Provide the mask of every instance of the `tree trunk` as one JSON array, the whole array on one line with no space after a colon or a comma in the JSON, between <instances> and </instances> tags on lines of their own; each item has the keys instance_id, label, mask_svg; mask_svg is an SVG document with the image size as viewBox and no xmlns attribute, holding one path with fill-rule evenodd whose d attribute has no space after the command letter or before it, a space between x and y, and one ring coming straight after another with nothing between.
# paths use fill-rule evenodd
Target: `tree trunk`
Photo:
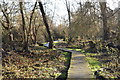
<instances>
[{"instance_id":1,"label":"tree trunk","mask_svg":"<svg viewBox=\"0 0 120 80\"><path fill-rule=\"evenodd\" d=\"M109 29L107 25L107 16L106 12L107 12L106 2L100 2L100 6L102 19L103 29L103 40L108 40L109 38Z\"/></svg>"},{"instance_id":2,"label":"tree trunk","mask_svg":"<svg viewBox=\"0 0 120 80\"><path fill-rule=\"evenodd\" d=\"M39 1L39 4L40 10L42 14L43 20L46 27L46 30L48 34L49 42L49 48L51 49L53 46L53 41L51 37L51 34L48 23L45 12L44 13L44 9L41 1Z\"/></svg>"},{"instance_id":3,"label":"tree trunk","mask_svg":"<svg viewBox=\"0 0 120 80\"><path fill-rule=\"evenodd\" d=\"M32 36L32 40L33 44L36 44L36 41L37 37L36 39L37 35L37 31L35 27L33 29Z\"/></svg>"},{"instance_id":4,"label":"tree trunk","mask_svg":"<svg viewBox=\"0 0 120 80\"><path fill-rule=\"evenodd\" d=\"M36 6L37 6L37 2L35 2L35 4L31 14L30 17L29 30L28 28L29 32L28 30L29 37L28 35L27 42L30 37L32 40L32 36L35 36L33 35L34 33L34 30L32 35L31 33L31 36L30 34L32 31L31 28L32 30L31 26L32 28L31 24L32 25L33 14L34 14ZM35 41L33 38L33 44L37 43L36 42L36 38Z\"/></svg>"},{"instance_id":5,"label":"tree trunk","mask_svg":"<svg viewBox=\"0 0 120 80\"><path fill-rule=\"evenodd\" d=\"M9 41L10 39L10 43L9 46L10 44L10 49L14 50L15 49L13 41L14 41L14 38L12 37L14 37L12 33L11 34L12 28L10 21L11 23L10 18L9 14L5 11L5 10L4 8L3 10L1 6L0 5L1 11L3 14L3 15L5 18L7 25L1 20L0 21L1 24L4 29L8 31Z\"/></svg>"},{"instance_id":6,"label":"tree trunk","mask_svg":"<svg viewBox=\"0 0 120 80\"><path fill-rule=\"evenodd\" d=\"M9 33L10 45L11 49L14 50L15 50L14 41L14 36L11 32L12 30L10 28Z\"/></svg>"},{"instance_id":7,"label":"tree trunk","mask_svg":"<svg viewBox=\"0 0 120 80\"><path fill-rule=\"evenodd\" d=\"M118 32L119 30L118 37L118 45L120 45L120 9L118 12ZM119 0L119 5L118 5L120 8L120 2Z\"/></svg>"},{"instance_id":8,"label":"tree trunk","mask_svg":"<svg viewBox=\"0 0 120 80\"><path fill-rule=\"evenodd\" d=\"M67 11L68 15L69 24L68 37L68 43L72 41L72 37L71 28L71 19L70 6L70 2L69 4L67 0L65 0L66 4Z\"/></svg>"},{"instance_id":9,"label":"tree trunk","mask_svg":"<svg viewBox=\"0 0 120 80\"><path fill-rule=\"evenodd\" d=\"M20 11L22 18L22 23L23 35L23 51L26 51L24 52L28 51L28 45L27 36L27 32L25 26L25 19L23 11L23 2L19 2L20 7Z\"/></svg>"},{"instance_id":10,"label":"tree trunk","mask_svg":"<svg viewBox=\"0 0 120 80\"><path fill-rule=\"evenodd\" d=\"M118 12L118 32L119 30L118 34L118 38L117 43L119 47L120 45L120 10ZM119 49L117 56L117 60L116 67L119 67L120 55L120 51ZM120 8L120 2L119 0L118 7Z\"/></svg>"}]
</instances>

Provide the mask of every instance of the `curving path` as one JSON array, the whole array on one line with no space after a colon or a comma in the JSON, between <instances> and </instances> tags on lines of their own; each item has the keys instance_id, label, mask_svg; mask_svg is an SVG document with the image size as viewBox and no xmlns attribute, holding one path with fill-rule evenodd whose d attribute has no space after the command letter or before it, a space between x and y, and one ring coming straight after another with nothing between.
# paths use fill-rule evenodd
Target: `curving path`
<instances>
[{"instance_id":1,"label":"curving path","mask_svg":"<svg viewBox=\"0 0 120 80\"><path fill-rule=\"evenodd\" d=\"M66 80L71 80L73 78L74 79L81 80L83 78L93 78L93 74L91 70L89 69L87 61L85 59L85 55L79 52L78 52L71 50L64 49L60 48L57 49L70 52L72 52L71 61L70 66L68 72L68 79Z\"/></svg>"}]
</instances>

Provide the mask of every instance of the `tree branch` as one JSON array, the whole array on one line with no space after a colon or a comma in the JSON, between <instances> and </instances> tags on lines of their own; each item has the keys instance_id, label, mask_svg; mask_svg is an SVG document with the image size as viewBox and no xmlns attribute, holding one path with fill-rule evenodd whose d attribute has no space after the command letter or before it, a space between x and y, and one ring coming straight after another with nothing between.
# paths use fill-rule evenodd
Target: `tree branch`
<instances>
[{"instance_id":1,"label":"tree branch","mask_svg":"<svg viewBox=\"0 0 120 80\"><path fill-rule=\"evenodd\" d=\"M3 28L6 28L4 29L9 30L9 28L5 26L5 24L0 20L1 25L2 23Z\"/></svg>"},{"instance_id":2,"label":"tree branch","mask_svg":"<svg viewBox=\"0 0 120 80\"><path fill-rule=\"evenodd\" d=\"M120 9L119 7L118 10L117 9L114 13L107 17L108 18L112 17L112 15L113 17L115 13L116 14Z\"/></svg>"}]
</instances>

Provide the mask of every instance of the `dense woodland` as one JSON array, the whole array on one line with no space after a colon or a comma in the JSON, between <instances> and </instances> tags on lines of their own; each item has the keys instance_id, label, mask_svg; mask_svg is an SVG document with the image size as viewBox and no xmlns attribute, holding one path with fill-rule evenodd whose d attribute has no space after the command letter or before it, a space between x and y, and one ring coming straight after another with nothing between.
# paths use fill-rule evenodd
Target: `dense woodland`
<instances>
[{"instance_id":1,"label":"dense woodland","mask_svg":"<svg viewBox=\"0 0 120 80\"><path fill-rule=\"evenodd\" d=\"M54 15L55 11L53 9L53 12L48 9L50 8L45 6L48 5L52 5L50 1L49 0L45 2L46 1L27 2L15 1L6 1L2 0L4 1L0 1L0 33L1 31L0 37L2 46L0 50L2 54L2 70L1 70L3 77L3 79L10 78L38 78L42 80L44 79L42 78L50 78L55 79L64 78L66 79L67 72L70 60L70 54L67 52L63 52L65 51L58 50L58 48L64 48L68 49L77 50L81 53L85 54L86 58L94 75L97 76L94 72L99 71L99 75L101 75L106 78L120 78L120 6L120 2L116 3L119 4L115 9L111 9L107 2L94 2L86 1L84 0L83 2L79 1L62 0L65 6L66 11L64 12L67 12L67 19L63 18L61 23L56 25L54 20L53 19ZM49 41L49 45L47 47L43 45L48 43ZM73 2L77 4L78 5L72 5ZM53 42L56 41L59 40L58 42ZM49 12L46 11L49 10Z\"/></svg>"}]
</instances>

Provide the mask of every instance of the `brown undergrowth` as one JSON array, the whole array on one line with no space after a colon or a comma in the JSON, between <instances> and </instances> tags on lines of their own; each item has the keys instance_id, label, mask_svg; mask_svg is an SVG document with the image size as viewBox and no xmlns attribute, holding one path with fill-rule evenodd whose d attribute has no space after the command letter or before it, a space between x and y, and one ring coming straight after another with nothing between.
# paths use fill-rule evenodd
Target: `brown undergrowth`
<instances>
[{"instance_id":1,"label":"brown undergrowth","mask_svg":"<svg viewBox=\"0 0 120 80\"><path fill-rule=\"evenodd\" d=\"M29 53L25 52L17 52L13 51L7 52L4 51L2 52L3 56L2 60L3 64L2 63L3 67L3 70L2 75L3 73L3 78L52 78L52 79L56 78L61 75L61 71L65 71L63 70L66 69L67 66L65 64L67 61L67 59L66 59L64 54L61 54L64 52L56 50L44 49L41 50L40 47L35 48L34 46Z\"/></svg>"}]
</instances>

